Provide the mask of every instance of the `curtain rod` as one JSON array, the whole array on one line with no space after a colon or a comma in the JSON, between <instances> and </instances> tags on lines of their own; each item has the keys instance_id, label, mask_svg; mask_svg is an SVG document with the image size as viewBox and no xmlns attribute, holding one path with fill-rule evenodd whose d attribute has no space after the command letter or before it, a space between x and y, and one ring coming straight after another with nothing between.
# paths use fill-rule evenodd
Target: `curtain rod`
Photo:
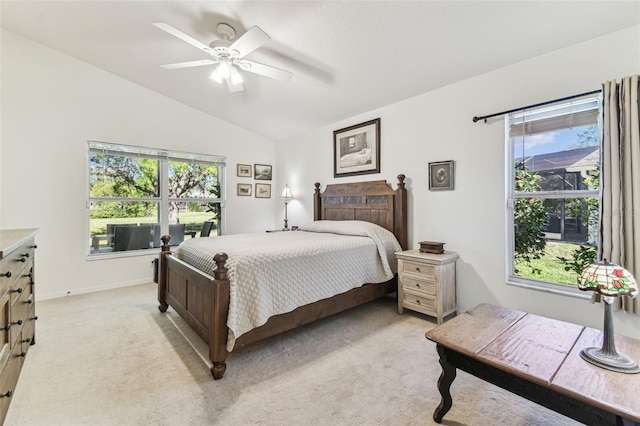
<instances>
[{"instance_id":1,"label":"curtain rod","mask_svg":"<svg viewBox=\"0 0 640 426\"><path fill-rule=\"evenodd\" d=\"M477 122L481 120L485 121L490 118L526 109L533 108L550 104L589 95L590 95L602 92L599 90L593 91L566 97L554 100L531 105L510 110L479 117L474 115L473 122Z\"/></svg>"}]
</instances>

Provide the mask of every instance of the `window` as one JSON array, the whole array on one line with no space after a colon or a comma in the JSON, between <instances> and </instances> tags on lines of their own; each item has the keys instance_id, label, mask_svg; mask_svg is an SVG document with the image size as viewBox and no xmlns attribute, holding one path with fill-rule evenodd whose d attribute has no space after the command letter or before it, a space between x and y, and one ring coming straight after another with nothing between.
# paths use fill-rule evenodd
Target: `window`
<instances>
[{"instance_id":1,"label":"window","mask_svg":"<svg viewBox=\"0 0 640 426\"><path fill-rule=\"evenodd\" d=\"M508 255L508 282L521 285L538 287L565 292L579 292L576 285L579 271L582 265L594 259L597 253L600 155L599 98L592 96L547 105L510 114L506 121L508 189L507 193Z\"/></svg>"},{"instance_id":2,"label":"window","mask_svg":"<svg viewBox=\"0 0 640 426\"><path fill-rule=\"evenodd\" d=\"M171 235L170 245L176 246L186 238L199 237L202 229L219 235L220 231L223 196L221 191L225 164L225 157L162 150L88 141L88 166L89 174L88 195L89 239L88 249L90 255L101 255L152 249L162 246L161 235Z\"/></svg>"}]
</instances>

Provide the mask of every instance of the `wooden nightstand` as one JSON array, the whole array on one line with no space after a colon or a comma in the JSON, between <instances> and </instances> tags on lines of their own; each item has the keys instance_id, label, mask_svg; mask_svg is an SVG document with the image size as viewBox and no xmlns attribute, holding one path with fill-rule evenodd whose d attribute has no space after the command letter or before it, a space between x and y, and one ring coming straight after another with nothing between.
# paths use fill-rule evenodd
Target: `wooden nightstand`
<instances>
[{"instance_id":1,"label":"wooden nightstand","mask_svg":"<svg viewBox=\"0 0 640 426\"><path fill-rule=\"evenodd\" d=\"M409 250L396 253L398 261L398 312L402 315L404 307L437 318L437 324L442 324L443 318L457 311L456 286L456 262L458 255L452 251L441 254L422 253L417 250Z\"/></svg>"}]
</instances>

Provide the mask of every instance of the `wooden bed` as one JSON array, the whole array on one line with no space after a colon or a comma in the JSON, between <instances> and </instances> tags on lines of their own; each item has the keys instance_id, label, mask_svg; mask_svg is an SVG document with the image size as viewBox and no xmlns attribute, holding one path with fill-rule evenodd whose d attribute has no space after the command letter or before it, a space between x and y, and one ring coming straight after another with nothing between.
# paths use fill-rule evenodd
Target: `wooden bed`
<instances>
[{"instance_id":1,"label":"wooden bed","mask_svg":"<svg viewBox=\"0 0 640 426\"><path fill-rule=\"evenodd\" d=\"M216 380L222 378L226 369L228 331L227 326L230 292L230 285L225 264L228 257L224 252L214 255L215 271L204 273L174 256L170 253L169 236L162 236L163 243L159 263L159 277L158 290L159 310L165 313L170 305L194 330L208 345L210 358L212 362L211 373ZM407 195L404 182L405 176L401 174L398 178L397 189L393 190L384 180L327 185L322 193L319 183L315 183L314 208L314 220L360 220L374 223L387 229L395 235L403 249L407 249ZM333 297L302 306L288 313L273 316L263 325L237 337L234 347L242 346L301 326L376 299L397 290L397 276L385 283L364 285Z\"/></svg>"}]
</instances>

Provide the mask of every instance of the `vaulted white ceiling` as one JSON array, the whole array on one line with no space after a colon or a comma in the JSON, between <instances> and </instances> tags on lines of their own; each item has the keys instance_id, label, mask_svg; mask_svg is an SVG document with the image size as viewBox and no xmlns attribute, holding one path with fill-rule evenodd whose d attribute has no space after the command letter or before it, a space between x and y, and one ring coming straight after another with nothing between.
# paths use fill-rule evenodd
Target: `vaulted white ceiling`
<instances>
[{"instance_id":1,"label":"vaulted white ceiling","mask_svg":"<svg viewBox=\"0 0 640 426\"><path fill-rule=\"evenodd\" d=\"M183 103L275 140L294 137L310 130L542 54L638 24L640 20L640 1L192 1L0 1L2 27ZM244 72L244 91L235 93L209 79L212 67L165 70L158 65L209 58L207 54L153 26L153 22L164 22L206 44L218 38L215 27L222 22L232 25L239 36L256 24L273 38L246 58L291 71L295 74L287 83Z\"/></svg>"}]
</instances>

